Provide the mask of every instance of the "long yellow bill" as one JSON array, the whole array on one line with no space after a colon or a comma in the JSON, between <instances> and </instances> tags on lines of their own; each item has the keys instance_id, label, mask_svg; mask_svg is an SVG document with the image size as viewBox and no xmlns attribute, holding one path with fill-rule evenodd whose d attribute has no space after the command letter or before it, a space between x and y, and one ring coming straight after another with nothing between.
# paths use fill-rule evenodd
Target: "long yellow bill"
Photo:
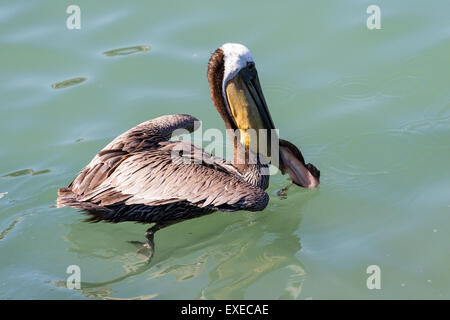
<instances>
[{"instance_id":1,"label":"long yellow bill","mask_svg":"<svg viewBox=\"0 0 450 320\"><path fill-rule=\"evenodd\" d=\"M288 173L292 181L297 185L308 188L316 188L319 184L320 171L315 168L312 164L305 164L302 154L297 147L288 141L280 140L276 137L272 140L271 134L275 134L275 128L261 89L256 69L252 64L240 70L235 77L228 81L225 87L225 91L230 113L236 125L240 132L240 143L252 151L263 155L270 159L271 155L271 140L279 142L278 148L279 161L276 165L280 168L283 174Z\"/></svg>"}]
</instances>

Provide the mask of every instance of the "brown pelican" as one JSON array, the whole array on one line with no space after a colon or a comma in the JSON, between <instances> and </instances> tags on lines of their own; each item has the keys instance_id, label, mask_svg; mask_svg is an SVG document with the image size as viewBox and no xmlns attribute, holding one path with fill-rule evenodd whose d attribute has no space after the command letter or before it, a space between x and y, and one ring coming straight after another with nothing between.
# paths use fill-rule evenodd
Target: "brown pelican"
<instances>
[{"instance_id":1,"label":"brown pelican","mask_svg":"<svg viewBox=\"0 0 450 320\"><path fill-rule=\"evenodd\" d=\"M189 115L167 115L144 122L118 136L96 155L67 188L58 189L57 207L70 206L82 210L90 215L89 221L105 221L112 222L133 221L145 223L156 223L146 231L147 242L153 250L153 235L157 230L179 221L211 213L215 211L264 210L270 198L264 190L268 187L269 175L262 173L267 166L266 158L269 152L251 148L250 140L256 138L248 133L249 129L275 129L261 89L253 57L247 48L240 44L227 43L215 51L210 58L207 73L212 101L225 123L226 128L238 133L230 136L234 147L234 156L231 162L212 155L192 144L179 158L195 161L176 161L172 152L181 146L186 150L186 142L167 140L176 129L184 128L191 132L196 129L197 119ZM319 183L320 172L311 164L306 164L300 151L290 142L279 139L279 167L283 174L288 173L294 184L314 189ZM271 142L266 138L266 145Z\"/></svg>"}]
</instances>

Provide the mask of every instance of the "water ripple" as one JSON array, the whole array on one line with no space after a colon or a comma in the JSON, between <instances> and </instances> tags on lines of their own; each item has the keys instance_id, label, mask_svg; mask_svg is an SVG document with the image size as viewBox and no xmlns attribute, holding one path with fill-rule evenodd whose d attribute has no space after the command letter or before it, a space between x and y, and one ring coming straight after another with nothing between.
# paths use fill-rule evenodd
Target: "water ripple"
<instances>
[{"instance_id":1,"label":"water ripple","mask_svg":"<svg viewBox=\"0 0 450 320\"><path fill-rule=\"evenodd\" d=\"M65 88L79 84L87 80L87 78L83 77L76 77L78 78L74 78L66 80L52 84L51 87L54 89L60 89Z\"/></svg>"},{"instance_id":2,"label":"water ripple","mask_svg":"<svg viewBox=\"0 0 450 320\"><path fill-rule=\"evenodd\" d=\"M417 76L412 74L408 73L404 74L389 75L386 80L376 81L368 77L355 75L343 77L333 82L331 86L339 93L335 94L340 98L346 100L368 100L381 96L387 98L399 98L414 95L424 88L423 80Z\"/></svg>"},{"instance_id":3,"label":"water ripple","mask_svg":"<svg viewBox=\"0 0 450 320\"><path fill-rule=\"evenodd\" d=\"M52 171L48 169L37 171L35 171L31 169L24 169L18 171L12 172L2 176L0 176L2 178L8 178L21 176L30 174L31 175L38 175L48 173Z\"/></svg>"},{"instance_id":4,"label":"water ripple","mask_svg":"<svg viewBox=\"0 0 450 320\"><path fill-rule=\"evenodd\" d=\"M131 46L133 47L128 47L115 49L103 52L103 55L108 56L120 56L134 54L142 52L149 51L151 47L147 46Z\"/></svg>"},{"instance_id":5,"label":"water ripple","mask_svg":"<svg viewBox=\"0 0 450 320\"><path fill-rule=\"evenodd\" d=\"M15 226L17 223L21 221L21 218L17 218L19 219L16 219L4 230L0 233L0 240L3 240L7 235Z\"/></svg>"},{"instance_id":6,"label":"water ripple","mask_svg":"<svg viewBox=\"0 0 450 320\"><path fill-rule=\"evenodd\" d=\"M332 83L332 87L333 87L339 92L337 96L343 99L352 100L360 100L369 99L376 96L377 92L367 77L359 76L347 76L339 79Z\"/></svg>"}]
</instances>

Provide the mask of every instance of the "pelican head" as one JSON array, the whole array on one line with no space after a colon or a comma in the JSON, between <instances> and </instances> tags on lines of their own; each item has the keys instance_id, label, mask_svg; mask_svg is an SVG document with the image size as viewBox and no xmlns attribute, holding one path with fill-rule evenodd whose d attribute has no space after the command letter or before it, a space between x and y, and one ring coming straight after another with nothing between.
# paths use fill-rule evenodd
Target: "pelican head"
<instances>
[{"instance_id":1,"label":"pelican head","mask_svg":"<svg viewBox=\"0 0 450 320\"><path fill-rule=\"evenodd\" d=\"M208 67L208 77L213 103L224 121L227 128L239 131L239 139L242 146L270 158L271 142L271 136L276 131L262 91L253 57L249 50L241 44L233 43L226 43L216 50L211 56ZM279 143L279 167L283 174L288 173L293 182L300 186L308 188L316 188L319 183L320 172L311 163L306 165L300 150L290 142L276 138Z\"/></svg>"}]
</instances>

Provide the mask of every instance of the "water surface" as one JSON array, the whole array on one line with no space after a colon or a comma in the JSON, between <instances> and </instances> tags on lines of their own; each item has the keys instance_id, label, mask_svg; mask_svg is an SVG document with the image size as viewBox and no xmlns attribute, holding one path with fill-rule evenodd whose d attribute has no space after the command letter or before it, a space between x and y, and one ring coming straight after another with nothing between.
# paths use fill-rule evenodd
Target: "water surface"
<instances>
[{"instance_id":1,"label":"water surface","mask_svg":"<svg viewBox=\"0 0 450 320\"><path fill-rule=\"evenodd\" d=\"M139 1L77 1L81 9L81 30L68 30L65 25L67 1L20 1L0 3L0 98L0 195L0 299L184 299L333 299L450 298L450 92L450 26L448 1L435 1L429 6L420 1L378 1L382 14L382 30L368 30L366 24L368 1L330 1L242 2L178 1L174 3ZM285 198L276 193L290 182L282 175L273 176L268 192L272 200L263 212L218 213L175 225L156 233L156 254L148 267L129 240L142 240L146 226L132 223L110 224L87 224L74 208L55 208L56 189L67 185L103 146L116 136L139 123L164 114L187 113L202 119L204 128L225 128L210 100L206 76L207 61L211 53L224 42L241 42L252 50L269 109L282 137L300 146L305 157L322 171L321 185L316 191L290 187ZM79 265L82 273L82 290L69 290L65 285L67 266ZM366 285L368 265L378 265L382 273L381 290L369 290Z\"/></svg>"}]
</instances>

